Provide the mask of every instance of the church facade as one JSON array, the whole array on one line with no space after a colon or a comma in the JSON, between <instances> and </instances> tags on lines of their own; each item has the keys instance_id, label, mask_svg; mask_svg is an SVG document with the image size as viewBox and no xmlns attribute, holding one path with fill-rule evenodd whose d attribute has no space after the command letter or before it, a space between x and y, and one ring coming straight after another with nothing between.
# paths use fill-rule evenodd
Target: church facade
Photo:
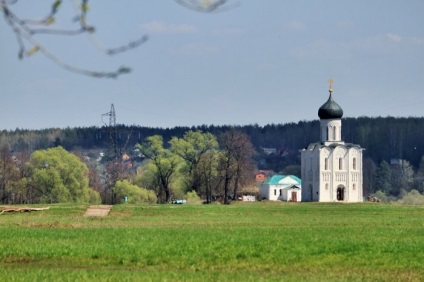
<instances>
[{"instance_id":1,"label":"church facade","mask_svg":"<svg viewBox=\"0 0 424 282\"><path fill-rule=\"evenodd\" d=\"M310 144L301 151L301 157L302 201L325 202L363 202L363 188L362 153L364 149L358 145L343 142L341 136L343 109L333 100L332 93L333 92L330 81L330 94L328 100L319 108L318 115L320 119L320 142Z\"/></svg>"}]
</instances>

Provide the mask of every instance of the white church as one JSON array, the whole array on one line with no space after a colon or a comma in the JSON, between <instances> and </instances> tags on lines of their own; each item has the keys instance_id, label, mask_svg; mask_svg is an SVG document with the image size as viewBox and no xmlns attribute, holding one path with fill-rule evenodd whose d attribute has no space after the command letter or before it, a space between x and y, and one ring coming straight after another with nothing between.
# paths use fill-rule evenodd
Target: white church
<instances>
[{"instance_id":1,"label":"white church","mask_svg":"<svg viewBox=\"0 0 424 282\"><path fill-rule=\"evenodd\" d=\"M301 159L302 201L325 202L363 202L363 186L362 153L363 149L358 145L343 142L341 136L343 109L333 100L332 93L332 82L330 79L329 97L327 101L319 108L318 115L320 119L320 142L310 144L305 148L301 150Z\"/></svg>"}]
</instances>

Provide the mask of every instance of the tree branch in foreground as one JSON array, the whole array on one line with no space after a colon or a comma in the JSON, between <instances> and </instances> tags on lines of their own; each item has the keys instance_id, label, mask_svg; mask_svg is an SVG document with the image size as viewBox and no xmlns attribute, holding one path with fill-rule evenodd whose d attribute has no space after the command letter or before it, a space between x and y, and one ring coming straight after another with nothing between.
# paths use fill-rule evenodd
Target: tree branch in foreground
<instances>
[{"instance_id":1,"label":"tree branch in foreground","mask_svg":"<svg viewBox=\"0 0 424 282\"><path fill-rule=\"evenodd\" d=\"M122 66L114 71L94 71L78 67L63 61L57 56L52 53L49 49L35 38L35 35L40 34L56 35L73 36L83 34L87 34L90 38L94 46L102 52L108 55L113 55L131 50L140 46L148 40L148 36L144 35L139 39L132 41L127 44L113 48L108 48L94 36L95 31L95 27L87 24L87 13L89 9L88 0L70 0L74 3L75 15L72 21L79 23L76 29L66 29L50 28L56 21L56 16L62 5L63 0L52 0L53 2L48 13L39 19L22 19L9 8L20 1L18 0L0 0L0 9L3 13L6 22L15 34L19 48L18 55L19 59L23 59L26 55L28 57L40 52L48 59L60 67L68 71L97 78L116 78L121 75L131 72L130 67ZM223 6L229 0L174 0L179 4L189 9L201 12L210 13L224 10Z\"/></svg>"},{"instance_id":2,"label":"tree branch in foreground","mask_svg":"<svg viewBox=\"0 0 424 282\"><path fill-rule=\"evenodd\" d=\"M132 70L128 67L124 66L119 67L116 71L93 71L78 67L64 62L34 37L38 34L63 35L71 36L85 33L89 35L95 47L101 51L108 55L113 55L131 50L138 47L148 40L148 36L144 35L139 39L129 42L128 44L113 48L109 48L104 45L94 36L95 28L87 24L88 0L81 0L80 5L76 9L74 20L79 23L78 28L69 30L65 29L57 29L49 27L55 23L55 16L60 8L62 1L56 0L52 5L49 13L45 16L38 20L28 19L22 19L11 10L10 6L19 2L19 0L9 1L11 0L0 0L0 8L2 11L6 22L10 27L16 36L19 48L18 55L19 59L31 56L38 52L40 52L51 61L63 69L79 74L85 75L97 78L117 78L119 75L128 73ZM25 45L29 45L28 49Z\"/></svg>"}]
</instances>

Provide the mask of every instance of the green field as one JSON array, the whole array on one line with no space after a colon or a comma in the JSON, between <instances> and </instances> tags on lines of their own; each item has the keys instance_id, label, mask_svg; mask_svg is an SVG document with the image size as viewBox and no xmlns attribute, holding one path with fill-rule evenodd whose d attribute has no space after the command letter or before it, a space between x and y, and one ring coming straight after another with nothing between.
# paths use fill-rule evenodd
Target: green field
<instances>
[{"instance_id":1,"label":"green field","mask_svg":"<svg viewBox=\"0 0 424 282\"><path fill-rule=\"evenodd\" d=\"M366 203L362 204L338 204L257 202L226 205L147 205L143 206L121 205L115 206L106 218L83 218L87 206L63 205L53 205L46 211L26 213L5 213L0 216L0 280L5 281L153 281L175 280L208 281L300 281L424 281L424 207Z\"/></svg>"}]
</instances>

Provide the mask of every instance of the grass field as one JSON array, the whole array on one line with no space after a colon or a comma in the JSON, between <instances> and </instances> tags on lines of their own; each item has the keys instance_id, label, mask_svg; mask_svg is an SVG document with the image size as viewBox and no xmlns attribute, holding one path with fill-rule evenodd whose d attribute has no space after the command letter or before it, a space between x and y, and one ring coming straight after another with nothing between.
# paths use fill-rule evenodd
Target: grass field
<instances>
[{"instance_id":1,"label":"grass field","mask_svg":"<svg viewBox=\"0 0 424 282\"><path fill-rule=\"evenodd\" d=\"M205 281L353 281L424 281L424 207L364 203L360 204L338 204L258 202L226 205L150 205L142 206L122 205L114 206L106 218L83 218L87 206L63 205L52 205L48 211L25 213L6 213L0 216L0 280L5 281L166 281L178 280Z\"/></svg>"}]
</instances>

